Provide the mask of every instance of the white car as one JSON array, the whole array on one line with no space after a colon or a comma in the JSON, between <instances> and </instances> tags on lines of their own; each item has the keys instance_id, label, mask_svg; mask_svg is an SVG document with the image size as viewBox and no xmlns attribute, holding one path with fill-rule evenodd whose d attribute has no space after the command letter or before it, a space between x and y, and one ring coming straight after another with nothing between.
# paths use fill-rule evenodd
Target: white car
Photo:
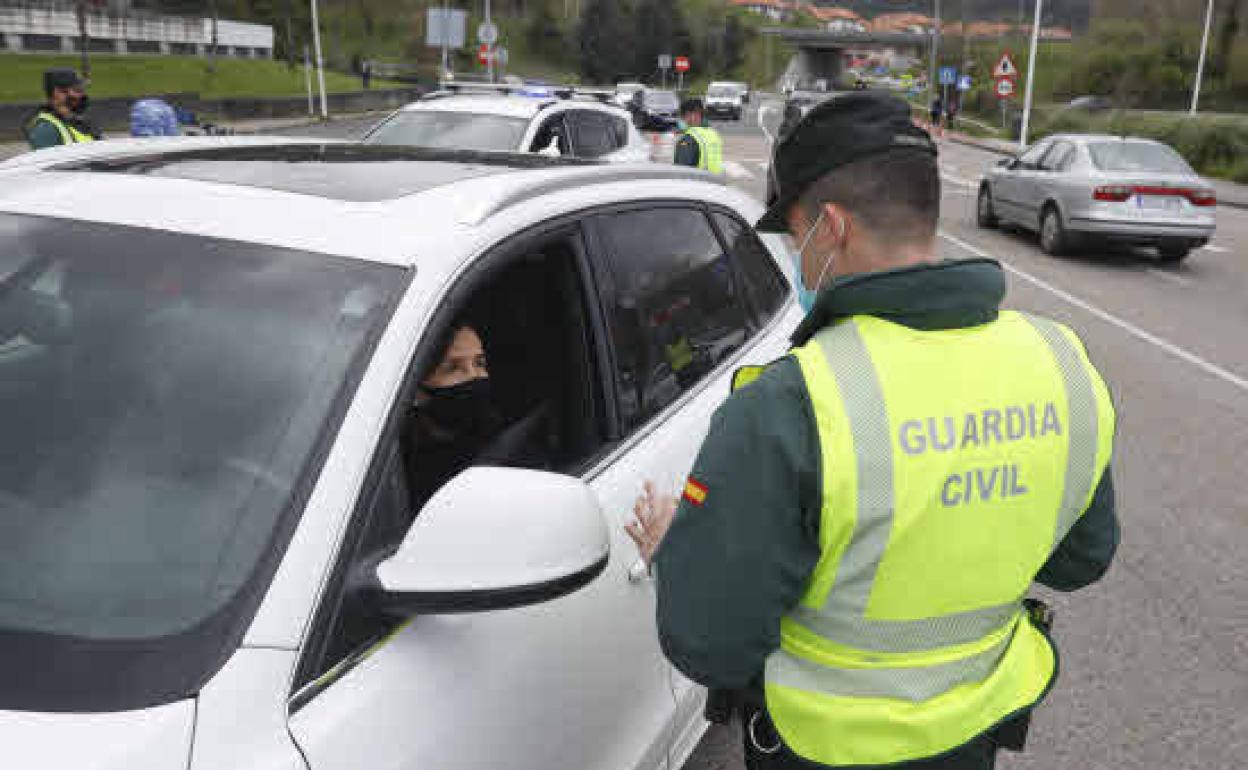
<instances>
[{"instance_id":1,"label":"white car","mask_svg":"<svg viewBox=\"0 0 1248 770\"><path fill-rule=\"evenodd\" d=\"M651 148L634 126L627 111L585 98L536 97L495 94L437 92L399 109L367 134L363 143L488 151L530 152L620 162L649 162Z\"/></svg>"},{"instance_id":2,"label":"white car","mask_svg":"<svg viewBox=\"0 0 1248 770\"><path fill-rule=\"evenodd\" d=\"M120 140L39 151L0 166L0 651L0 739L8 766L46 770L482 770L677 770L703 734L703 692L669 666L656 642L654 589L623 529L644 479L678 491L736 367L777 359L801 314L777 261L779 240L764 245L749 228L761 205L699 172L663 165L617 166L547 158L255 139ZM542 450L464 471L426 500L413 499L411 476L424 457L410 439L417 384L441 354L439 342L465 313L484 337L497 404L522 428L540 414Z\"/></svg>"}]
</instances>

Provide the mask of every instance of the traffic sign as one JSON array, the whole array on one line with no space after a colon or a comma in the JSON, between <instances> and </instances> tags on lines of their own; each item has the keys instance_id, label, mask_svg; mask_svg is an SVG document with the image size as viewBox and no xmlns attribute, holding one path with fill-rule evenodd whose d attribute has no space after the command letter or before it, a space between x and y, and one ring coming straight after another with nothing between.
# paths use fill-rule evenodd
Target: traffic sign
<instances>
[{"instance_id":1,"label":"traffic sign","mask_svg":"<svg viewBox=\"0 0 1248 770\"><path fill-rule=\"evenodd\" d=\"M1016 95L1017 89L1016 83L1014 79L1009 77L996 78L995 87L995 92L998 98L1003 100L1012 98Z\"/></svg>"},{"instance_id":2,"label":"traffic sign","mask_svg":"<svg viewBox=\"0 0 1248 770\"><path fill-rule=\"evenodd\" d=\"M1018 71L1009 52L1004 52L993 70L993 79L1009 78L1014 79L1018 78Z\"/></svg>"},{"instance_id":3,"label":"traffic sign","mask_svg":"<svg viewBox=\"0 0 1248 770\"><path fill-rule=\"evenodd\" d=\"M499 29L497 25L491 22L484 22L477 28L477 36L479 42L489 45L495 44L499 38Z\"/></svg>"},{"instance_id":4,"label":"traffic sign","mask_svg":"<svg viewBox=\"0 0 1248 770\"><path fill-rule=\"evenodd\" d=\"M663 70L669 70L672 68L673 58L671 54L662 54L658 56L658 69Z\"/></svg>"},{"instance_id":5,"label":"traffic sign","mask_svg":"<svg viewBox=\"0 0 1248 770\"><path fill-rule=\"evenodd\" d=\"M960 92L966 92L971 90L973 83L971 75L963 75L958 79L957 88Z\"/></svg>"},{"instance_id":6,"label":"traffic sign","mask_svg":"<svg viewBox=\"0 0 1248 770\"><path fill-rule=\"evenodd\" d=\"M685 56L677 56L674 60L674 67L677 72L684 73L690 71L691 65L689 58Z\"/></svg>"},{"instance_id":7,"label":"traffic sign","mask_svg":"<svg viewBox=\"0 0 1248 770\"><path fill-rule=\"evenodd\" d=\"M955 85L958 75L956 68L952 67L942 67L939 71L939 81L940 85L945 86Z\"/></svg>"},{"instance_id":8,"label":"traffic sign","mask_svg":"<svg viewBox=\"0 0 1248 770\"><path fill-rule=\"evenodd\" d=\"M491 58L491 45L482 42L479 47L477 59L481 65L489 65Z\"/></svg>"}]
</instances>

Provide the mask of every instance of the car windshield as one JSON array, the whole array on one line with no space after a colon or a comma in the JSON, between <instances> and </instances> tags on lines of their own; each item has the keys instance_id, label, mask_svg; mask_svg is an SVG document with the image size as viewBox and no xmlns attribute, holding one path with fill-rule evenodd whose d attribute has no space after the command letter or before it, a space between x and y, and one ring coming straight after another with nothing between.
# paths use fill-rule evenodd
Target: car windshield
<instances>
[{"instance_id":1,"label":"car windshield","mask_svg":"<svg viewBox=\"0 0 1248 770\"><path fill-rule=\"evenodd\" d=\"M728 98L732 98L737 96L739 92L739 88L732 86L713 86L709 88L707 93L708 97Z\"/></svg>"},{"instance_id":2,"label":"car windshield","mask_svg":"<svg viewBox=\"0 0 1248 770\"><path fill-rule=\"evenodd\" d=\"M646 108L655 110L676 111L679 107L679 100L675 93L668 91L648 91L645 96L644 101Z\"/></svg>"},{"instance_id":3,"label":"car windshield","mask_svg":"<svg viewBox=\"0 0 1248 770\"><path fill-rule=\"evenodd\" d=\"M0 678L0 709L54 710L137 708L190 693L219 665L258 605L315 476L318 455L333 434L371 346L387 319L406 272L399 268L262 246L124 227L0 214L0 479Z\"/></svg>"},{"instance_id":4,"label":"car windshield","mask_svg":"<svg viewBox=\"0 0 1248 770\"><path fill-rule=\"evenodd\" d=\"M1179 174L1190 174L1194 173L1185 161L1176 153L1168 147L1153 142L1125 141L1094 142L1088 146L1093 163L1099 170L1115 172L1157 172Z\"/></svg>"},{"instance_id":5,"label":"car windshield","mask_svg":"<svg viewBox=\"0 0 1248 770\"><path fill-rule=\"evenodd\" d=\"M521 118L479 113L426 110L402 111L380 126L363 141L367 144L413 146L442 149L460 149L478 151L514 152L520 150L530 121Z\"/></svg>"}]
</instances>

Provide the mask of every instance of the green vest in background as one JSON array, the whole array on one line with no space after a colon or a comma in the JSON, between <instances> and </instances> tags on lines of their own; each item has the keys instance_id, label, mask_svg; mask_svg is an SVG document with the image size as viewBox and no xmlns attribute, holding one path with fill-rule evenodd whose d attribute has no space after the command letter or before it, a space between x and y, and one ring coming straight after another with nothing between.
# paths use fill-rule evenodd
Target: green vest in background
<instances>
[{"instance_id":1,"label":"green vest in background","mask_svg":"<svg viewBox=\"0 0 1248 770\"><path fill-rule=\"evenodd\" d=\"M68 144L90 142L95 141L95 137L90 134L80 131L72 125L66 123L56 114L47 110L41 110L31 121L29 128L33 130L40 122L46 122L52 125L57 131L61 138L61 144Z\"/></svg>"},{"instance_id":2,"label":"green vest in background","mask_svg":"<svg viewBox=\"0 0 1248 770\"><path fill-rule=\"evenodd\" d=\"M831 326L795 352L813 405L823 456L822 556L797 608L781 622L781 647L767 659L765 685L768 712L788 747L804 758L830 766L887 765L934 757L963 745L1044 698L1057 671L1053 642L1033 624L1022 603L1033 579L1088 506L1110 458L1116 416L1106 387L1074 333L1054 322L1004 311L995 322L968 329L921 331L872 317L858 316Z\"/></svg>"},{"instance_id":3,"label":"green vest in background","mask_svg":"<svg viewBox=\"0 0 1248 770\"><path fill-rule=\"evenodd\" d=\"M699 163L698 168L716 174L723 174L723 141L718 132L713 129L701 127L686 128L685 134L694 139L699 149Z\"/></svg>"}]
</instances>

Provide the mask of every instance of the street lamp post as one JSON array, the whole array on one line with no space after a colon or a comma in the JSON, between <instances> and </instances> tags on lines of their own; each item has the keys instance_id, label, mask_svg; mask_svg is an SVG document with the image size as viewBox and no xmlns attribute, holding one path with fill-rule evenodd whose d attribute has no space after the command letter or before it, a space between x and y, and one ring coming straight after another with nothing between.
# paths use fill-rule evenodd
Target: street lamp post
<instances>
[{"instance_id":1,"label":"street lamp post","mask_svg":"<svg viewBox=\"0 0 1248 770\"><path fill-rule=\"evenodd\" d=\"M324 75L323 59L319 26L318 7L318 0L310 0L313 35L314 53L316 61L319 90L320 97L321 115L323 119L328 119L328 109Z\"/></svg>"},{"instance_id":2,"label":"street lamp post","mask_svg":"<svg viewBox=\"0 0 1248 770\"><path fill-rule=\"evenodd\" d=\"M941 0L934 0L934 22L932 33L928 87L928 96L929 102L934 98L937 81L937 73L938 51L940 39L941 17Z\"/></svg>"},{"instance_id":3,"label":"street lamp post","mask_svg":"<svg viewBox=\"0 0 1248 770\"><path fill-rule=\"evenodd\" d=\"M1035 0L1035 14L1032 32L1027 81L1024 102L1024 108L1020 136L1020 148L1026 148L1027 144L1035 78L1037 54L1042 13L1043 0Z\"/></svg>"},{"instance_id":4,"label":"street lamp post","mask_svg":"<svg viewBox=\"0 0 1248 770\"><path fill-rule=\"evenodd\" d=\"M489 82L494 83L494 60L495 42L488 43L489 47L489 54L487 58L487 73ZM487 26L491 25L491 4L490 0L484 0L484 19Z\"/></svg>"},{"instance_id":5,"label":"street lamp post","mask_svg":"<svg viewBox=\"0 0 1248 770\"><path fill-rule=\"evenodd\" d=\"M1197 71L1194 86L1190 112L1193 116L1197 114L1210 34L1214 10L1214 0L1209 0L1207 10Z\"/></svg>"}]
</instances>

